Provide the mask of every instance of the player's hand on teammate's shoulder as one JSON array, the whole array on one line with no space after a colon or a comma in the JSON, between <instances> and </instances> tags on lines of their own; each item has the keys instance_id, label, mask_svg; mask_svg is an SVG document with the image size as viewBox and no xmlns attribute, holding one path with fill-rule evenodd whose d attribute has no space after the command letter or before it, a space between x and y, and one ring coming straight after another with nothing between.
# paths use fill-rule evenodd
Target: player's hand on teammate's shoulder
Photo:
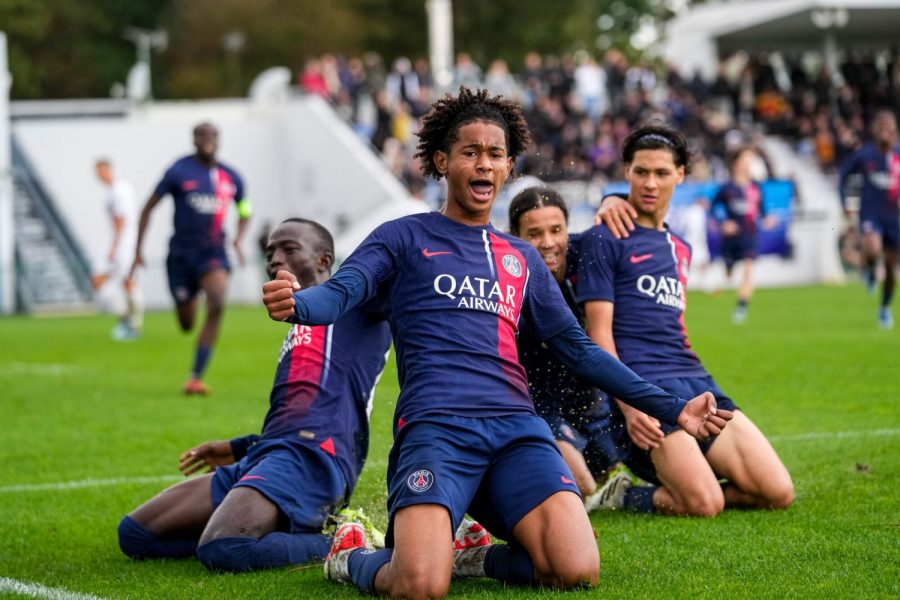
<instances>
[{"instance_id":1,"label":"player's hand on teammate's shoulder","mask_svg":"<svg viewBox=\"0 0 900 600\"><path fill-rule=\"evenodd\" d=\"M711 392L706 392L690 400L677 418L677 423L688 433L699 440L707 440L711 437L720 434L727 424L733 417L733 412L722 409L717 409L715 398Z\"/></svg>"},{"instance_id":2,"label":"player's hand on teammate's shoulder","mask_svg":"<svg viewBox=\"0 0 900 600\"><path fill-rule=\"evenodd\" d=\"M231 446L230 439L206 442L183 453L180 457L179 468L186 477L205 468L205 472L213 472L217 466L232 465L235 461Z\"/></svg>"},{"instance_id":3,"label":"player's hand on teammate's shoulder","mask_svg":"<svg viewBox=\"0 0 900 600\"><path fill-rule=\"evenodd\" d=\"M293 274L285 270L279 270L274 279L263 284L263 301L272 320L283 321L293 315L295 304L293 293L300 290L300 285Z\"/></svg>"},{"instance_id":4,"label":"player's hand on teammate's shoulder","mask_svg":"<svg viewBox=\"0 0 900 600\"><path fill-rule=\"evenodd\" d=\"M629 237L629 232L634 230L634 222L637 218L637 214L634 208L630 204L624 196L614 194L603 197L599 210L595 217L595 225L605 224L617 239L621 239Z\"/></svg>"}]
</instances>

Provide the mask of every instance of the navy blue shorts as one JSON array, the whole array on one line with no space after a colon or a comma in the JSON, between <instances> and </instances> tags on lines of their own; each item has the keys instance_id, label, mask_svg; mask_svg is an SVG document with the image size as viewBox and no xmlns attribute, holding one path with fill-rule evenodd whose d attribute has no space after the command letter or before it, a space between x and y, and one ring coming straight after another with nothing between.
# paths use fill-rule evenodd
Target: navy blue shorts
<instances>
[{"instance_id":1,"label":"navy blue shorts","mask_svg":"<svg viewBox=\"0 0 900 600\"><path fill-rule=\"evenodd\" d=\"M211 489L214 508L219 506L230 490L236 487L250 487L258 491L277 506L290 522L289 533L321 532L328 516L343 505L350 492L345 478L335 459L321 450L303 445L280 440L259 441L239 463L217 468L212 479Z\"/></svg>"},{"instance_id":2,"label":"navy blue shorts","mask_svg":"<svg viewBox=\"0 0 900 600\"><path fill-rule=\"evenodd\" d=\"M724 260L727 268L730 268L739 261L746 259L755 259L757 256L757 236L756 232L742 232L732 236L724 236L722 243L722 251Z\"/></svg>"},{"instance_id":3,"label":"navy blue shorts","mask_svg":"<svg viewBox=\"0 0 900 600\"><path fill-rule=\"evenodd\" d=\"M230 264L223 246L193 251L170 251L167 260L167 272L170 292L177 305L190 303L200 290L200 280L206 273L218 269L224 269L230 271Z\"/></svg>"},{"instance_id":4,"label":"navy blue shorts","mask_svg":"<svg viewBox=\"0 0 900 600\"><path fill-rule=\"evenodd\" d=\"M494 417L471 417L428 415L408 422L397 432L389 458L387 477L389 494L388 505L391 520L387 535L387 546L393 547L393 519L398 509L415 504L437 504L448 508L454 532L467 512L485 526L493 536L510 541L513 527L528 513L553 494L564 490L579 494L571 472L563 459L546 422L538 416L530 414L515 414Z\"/></svg>"},{"instance_id":5,"label":"navy blue shorts","mask_svg":"<svg viewBox=\"0 0 900 600\"><path fill-rule=\"evenodd\" d=\"M876 233L881 237L883 247L887 249L897 249L900 245L900 218L877 215L871 215L867 213L860 213L860 230L862 234Z\"/></svg>"},{"instance_id":6,"label":"navy blue shorts","mask_svg":"<svg viewBox=\"0 0 900 600\"><path fill-rule=\"evenodd\" d=\"M544 404L537 406L539 414L548 424L555 439L569 443L582 454L591 473L597 476L621 460L620 452L612 435L612 415L608 400L605 396L587 411L575 416L564 411L555 410L552 406Z\"/></svg>"},{"instance_id":7,"label":"navy blue shorts","mask_svg":"<svg viewBox=\"0 0 900 600\"><path fill-rule=\"evenodd\" d=\"M628 434L623 414L616 404L613 410L612 421L612 436L621 453L622 460L630 470L642 479L660 486L661 484L656 475L656 471L651 459L650 451L642 449L635 445ZM710 375L705 377L693 377L671 378L651 381L656 385L668 392L688 400L707 391L711 391L715 397L719 408L732 411L738 409L733 400L720 389ZM665 435L681 429L679 426L660 423L660 427ZM716 438L714 438L705 442L697 441L702 452L706 454Z\"/></svg>"}]
</instances>

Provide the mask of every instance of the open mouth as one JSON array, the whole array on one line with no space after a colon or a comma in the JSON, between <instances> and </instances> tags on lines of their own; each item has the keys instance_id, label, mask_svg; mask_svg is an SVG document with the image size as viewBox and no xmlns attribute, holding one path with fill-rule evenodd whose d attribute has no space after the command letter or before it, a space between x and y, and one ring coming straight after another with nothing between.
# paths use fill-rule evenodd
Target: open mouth
<instances>
[{"instance_id":1,"label":"open mouth","mask_svg":"<svg viewBox=\"0 0 900 600\"><path fill-rule=\"evenodd\" d=\"M493 197L494 187L490 181L484 180L477 180L470 182L470 190L475 199L482 201L489 201Z\"/></svg>"}]
</instances>

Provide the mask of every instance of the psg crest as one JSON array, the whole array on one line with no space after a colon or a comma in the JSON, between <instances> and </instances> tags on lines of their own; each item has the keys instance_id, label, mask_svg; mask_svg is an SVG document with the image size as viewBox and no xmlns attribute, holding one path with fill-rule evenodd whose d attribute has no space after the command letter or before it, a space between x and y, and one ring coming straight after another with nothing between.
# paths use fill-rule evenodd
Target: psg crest
<instances>
[{"instance_id":1,"label":"psg crest","mask_svg":"<svg viewBox=\"0 0 900 600\"><path fill-rule=\"evenodd\" d=\"M419 493L425 492L433 486L434 478L432 472L426 469L414 471L408 478L407 483L408 487L413 491Z\"/></svg>"},{"instance_id":2,"label":"psg crest","mask_svg":"<svg viewBox=\"0 0 900 600\"><path fill-rule=\"evenodd\" d=\"M502 264L505 270L511 275L515 277L520 277L522 273L522 267L520 262L517 257L511 254L505 254L502 259Z\"/></svg>"}]
</instances>

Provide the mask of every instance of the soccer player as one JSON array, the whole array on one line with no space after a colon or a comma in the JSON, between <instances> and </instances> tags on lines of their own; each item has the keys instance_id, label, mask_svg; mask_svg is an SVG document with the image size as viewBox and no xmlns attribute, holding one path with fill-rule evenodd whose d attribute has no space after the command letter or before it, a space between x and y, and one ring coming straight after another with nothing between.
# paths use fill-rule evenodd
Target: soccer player
<instances>
[{"instance_id":1,"label":"soccer player","mask_svg":"<svg viewBox=\"0 0 900 600\"><path fill-rule=\"evenodd\" d=\"M517 340L519 359L527 374L529 391L537 413L549 424L564 459L571 470L580 492L586 499L597 491L597 478L604 478L610 468L621 461L610 432L608 397L573 374L552 355L549 349L527 330L523 328ZM509 208L509 225L511 233L535 247L556 281L569 308L583 326L584 316L575 296L577 257L575 253L580 241L580 234L568 234L568 211L564 200L557 191L546 187L534 187L521 192L514 197Z\"/></svg>"},{"instance_id":2,"label":"soccer player","mask_svg":"<svg viewBox=\"0 0 900 600\"><path fill-rule=\"evenodd\" d=\"M197 294L202 290L206 297L206 319L198 338L190 377L183 388L184 394L207 394L210 389L201 381L217 338L225 304L230 264L225 250L223 225L230 203L236 203L239 223L233 246L240 264L244 264L241 243L252 209L245 195L243 181L235 170L217 159L218 131L211 123L201 123L192 130L196 153L177 160L165 173L141 211L134 261L131 271L132 277L138 267L144 266L142 244L151 213L161 199L170 194L174 201L174 233L170 241L167 268L170 291L175 301L179 325L184 332L193 330L197 309Z\"/></svg>"},{"instance_id":3,"label":"soccer player","mask_svg":"<svg viewBox=\"0 0 900 600\"><path fill-rule=\"evenodd\" d=\"M684 397L707 391L713 392L720 406L734 412L734 418L720 435L711 440L696 440L681 428L668 424L642 410L618 401L613 407L614 434L623 452L624 462L637 476L655 485L635 488L626 474L615 475L600 492L600 506L670 514L716 516L725 506L784 508L793 501L793 481L772 447L752 421L721 391L690 347L684 323L687 277L691 256L690 247L663 223L673 191L689 167L689 151L683 135L661 124L651 123L634 130L623 143L622 159L630 185L628 202L636 216L630 236L617 240L606 225L596 226L583 235L579 255L577 299L584 307L588 334L603 348L616 355L639 375L674 394Z\"/></svg>"},{"instance_id":4,"label":"soccer player","mask_svg":"<svg viewBox=\"0 0 900 600\"><path fill-rule=\"evenodd\" d=\"M137 207L133 188L127 181L115 176L111 161L105 158L99 158L95 164L95 174L106 189L105 205L112 227L113 236L109 249L104 257L105 263L102 267L97 269L92 278L92 284L95 290L99 290L112 279L119 280L125 293L126 309L112 333L113 340L130 340L139 338L143 317L143 306L141 289L127 272L135 242L137 227Z\"/></svg>"},{"instance_id":5,"label":"soccer player","mask_svg":"<svg viewBox=\"0 0 900 600\"><path fill-rule=\"evenodd\" d=\"M188 475L205 465L216 466L215 472L196 477L167 489L123 518L118 528L121 551L134 559L187 557L195 554L211 571L244 571L300 563L325 557L331 540L321 533L327 516L349 499L363 466L368 446L368 421L373 390L383 369L390 344L390 332L382 313L371 303L357 306L331 326L292 326L280 350L275 379L261 435L208 443L183 454L181 467ZM268 272L273 276L278 271L291 272L304 287L313 287L329 279L334 257L331 233L315 222L290 218L272 231L267 248Z\"/></svg>"},{"instance_id":6,"label":"soccer player","mask_svg":"<svg viewBox=\"0 0 900 600\"><path fill-rule=\"evenodd\" d=\"M509 583L546 585L564 588L598 583L600 558L592 529L571 473L562 458L545 421L536 416L524 372L518 361L515 337L521 316L574 373L668 422L677 422L701 439L719 433L731 413L716 409L713 395L705 393L687 402L649 385L587 339L536 250L524 241L496 230L489 223L492 203L530 137L520 107L481 91L461 88L457 97L448 95L433 104L419 131L418 154L425 175L448 179L446 201L441 211L404 217L381 225L366 238L327 284L302 290L286 272L264 285L264 301L272 319L311 324L329 323L360 302L374 297L386 300L397 357L401 392L395 410L395 438L388 464L389 512L388 549L368 551L363 527L348 523L339 528L325 565L327 578L351 583L368 592L407 598L443 597L447 592L454 567L453 532L467 511L494 535L511 543L464 550L466 568L457 560L457 574L486 575Z\"/></svg>"},{"instance_id":7,"label":"soccer player","mask_svg":"<svg viewBox=\"0 0 900 600\"><path fill-rule=\"evenodd\" d=\"M885 272L878 318L879 326L886 329L893 328L893 318L890 309L895 287L898 250L900 243L900 148L897 144L897 122L895 114L889 110L880 110L874 116L871 126L873 141L852 155L840 169L840 196L846 212L847 181L852 174L862 175L861 199L859 214L859 225L862 236L862 246L869 289L874 291L876 278L876 268L879 258L883 259Z\"/></svg>"},{"instance_id":8,"label":"soccer player","mask_svg":"<svg viewBox=\"0 0 900 600\"><path fill-rule=\"evenodd\" d=\"M723 253L726 269L726 276L730 278L734 267L738 262L742 262L741 281L738 292L738 300L731 320L736 324L742 324L746 321L749 304L753 291L752 269L757 255L758 230L760 223L767 229L774 226L774 217L766 216L766 209L760 186L754 180L754 167L761 159L753 147L744 147L736 150L731 159L731 178L718 191L712 202L712 215L717 215L717 208L722 207L725 216L719 223L723 237Z\"/></svg>"}]
</instances>

